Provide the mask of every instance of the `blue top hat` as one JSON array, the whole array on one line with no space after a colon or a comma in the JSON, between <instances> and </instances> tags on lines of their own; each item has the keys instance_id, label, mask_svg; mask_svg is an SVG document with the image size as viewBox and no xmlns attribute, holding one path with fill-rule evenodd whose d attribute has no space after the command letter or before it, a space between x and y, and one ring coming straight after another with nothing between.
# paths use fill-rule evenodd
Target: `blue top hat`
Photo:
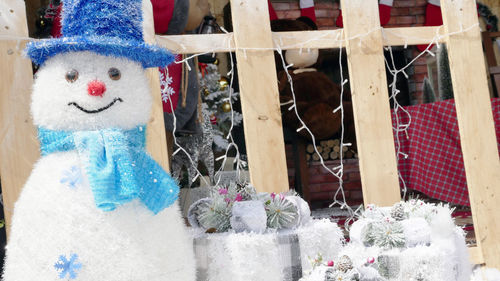
<instances>
[{"instance_id":1,"label":"blue top hat","mask_svg":"<svg viewBox=\"0 0 500 281\"><path fill-rule=\"evenodd\" d=\"M163 48L145 43L143 38L142 25L142 0L63 0L62 25L62 38L43 40L29 43L26 48L26 52L33 62L40 65L53 56L60 53L76 51L91 51L99 54L111 56L124 57L141 63L144 68L166 66L174 60L172 54Z\"/></svg>"}]
</instances>

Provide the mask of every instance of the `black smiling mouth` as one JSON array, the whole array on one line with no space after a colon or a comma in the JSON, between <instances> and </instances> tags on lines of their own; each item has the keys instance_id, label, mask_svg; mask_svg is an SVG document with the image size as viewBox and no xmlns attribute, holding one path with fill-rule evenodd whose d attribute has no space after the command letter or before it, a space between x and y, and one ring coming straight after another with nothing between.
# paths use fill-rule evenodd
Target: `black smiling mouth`
<instances>
[{"instance_id":1,"label":"black smiling mouth","mask_svg":"<svg viewBox=\"0 0 500 281\"><path fill-rule=\"evenodd\" d=\"M74 106L80 110L84 112L89 114L93 114L101 112L109 108L119 101L119 102L123 102L124 101L120 98L115 98L111 103L104 107L94 110L89 110L82 107L75 102L72 102L68 103L68 107L69 106L73 105Z\"/></svg>"}]
</instances>

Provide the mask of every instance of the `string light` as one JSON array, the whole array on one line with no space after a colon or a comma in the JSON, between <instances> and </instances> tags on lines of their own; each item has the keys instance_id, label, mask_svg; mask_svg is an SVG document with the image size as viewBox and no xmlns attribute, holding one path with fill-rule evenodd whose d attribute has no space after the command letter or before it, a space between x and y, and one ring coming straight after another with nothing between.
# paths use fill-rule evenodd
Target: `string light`
<instances>
[{"instance_id":1,"label":"string light","mask_svg":"<svg viewBox=\"0 0 500 281\"><path fill-rule=\"evenodd\" d=\"M174 112L173 103L171 99L170 95L167 95L167 99L169 103L173 118L173 129L172 133L173 137L174 145L178 147L174 153L173 152L173 156L182 151L188 158L192 166L194 167L196 174L194 178L193 183L198 177L202 176L201 177L207 185L211 184L206 180L198 169L197 167L197 163L194 163L194 162L190 154L177 142L177 138L175 137L176 129L177 131L176 124L176 116ZM168 70L168 68L164 68L166 69L167 78L168 77L170 76Z\"/></svg>"},{"instance_id":2,"label":"string light","mask_svg":"<svg viewBox=\"0 0 500 281\"><path fill-rule=\"evenodd\" d=\"M333 113L341 112L341 130L340 147L350 146L350 143L344 143L344 108L342 103L345 86L349 81L343 77L342 55L343 43L352 40L359 39L359 45L374 32L381 31L383 38L387 39L386 33L390 33L395 36L405 40L404 48L407 48L409 39L425 40L427 39L415 36L405 36L381 27L377 27L365 33L346 38L344 36L344 30L332 30L332 32L323 32L318 36L304 41L289 45L283 46L283 38L296 38L281 33L275 42L275 47L254 47L250 48L240 47L233 47L234 35L221 28L225 33L230 35L225 38L225 48L215 48L208 52L204 52L191 55L175 63L185 63L189 71L191 71L188 61L198 56L220 52L235 51L242 51L245 59L247 58L247 51L275 51L279 54L290 84L293 99L280 105L282 106L292 104L287 110L293 110L301 125L297 131L306 130L311 138L315 153L319 156L320 163L323 168L338 179L339 185L330 207L337 205L342 209L346 208L351 216L346 221L346 225L358 215L363 205L354 210L347 204L343 184L343 153L339 153L340 162L338 166L330 168L326 165L322 156L317 149L315 137L300 117L296 105L296 101L292 78L288 71L292 64L286 65L282 50L287 49L303 49L308 43L324 40L334 43L338 43L339 54L339 63L341 82L340 106L335 109ZM392 82L389 86L391 90L390 98L394 104L393 111L396 125L392 127L395 133L397 157L407 159L408 155L402 152L399 133L404 132L408 138L408 130L411 123L411 114L395 99L400 92L396 87L397 77L400 73L408 79L408 75L405 70L421 57L426 54L435 55L430 49L434 44L439 48L443 38L467 32L479 26L477 23L466 28L460 27L459 31L441 34L442 25L438 28L434 37L425 50L420 53L402 68L396 69L392 47L386 47L390 54L391 62L384 58L386 66L393 77ZM223 163L214 176L217 180L215 184L219 184L221 179L219 175L222 171L228 158L229 151L234 148L236 152L235 158L236 170L239 178L243 164L238 147L233 138L232 133L234 126L234 113L232 97L233 93L234 71L233 53L229 52L231 68L228 74L231 78L227 97L231 110L231 125L226 137L229 143L223 155L215 160ZM179 145L175 136L176 128L176 118L171 100L169 95L170 104L174 122L173 127L174 144L178 147L173 155L183 152L188 158L195 169L196 173L193 181L200 177L209 185L211 185L203 176L187 151ZM22 41L39 41L33 38L18 36L0 35L0 41L17 41L17 51ZM399 170L398 175L403 186L403 198L406 197L407 188ZM399 114L401 110L408 118L408 123L401 124ZM334 40L324 39L333 33L337 33ZM180 45L183 50L188 49L182 44ZM342 201L336 200L340 194Z\"/></svg>"},{"instance_id":3,"label":"string light","mask_svg":"<svg viewBox=\"0 0 500 281\"><path fill-rule=\"evenodd\" d=\"M300 117L296 105L296 101L292 78L288 71L293 64L286 65L282 49L289 49L300 48L313 41L318 41L329 35L325 33L317 37L291 45L283 46L282 38L288 36L279 36L279 44L272 48L234 48L235 50L250 51L269 50L276 51L279 55L291 89L293 99L287 102L280 104L282 106L292 104L288 109L289 111L293 110L301 125L296 132L306 130L311 138L314 149L314 153L318 155L321 166L329 173L338 179L339 185L333 197L333 202L328 206L331 207L338 205L341 209L346 209L350 216L346 221L345 226L347 230L349 222L356 218L362 208L362 204L355 211L348 205L343 187L343 176L344 172L343 153L339 153L339 165L335 167L329 168L326 164L321 154L317 149L315 137L307 126ZM411 116L407 110L395 99L400 92L396 87L397 77L400 74L408 78L406 71L412 64L426 54L431 53L430 48L447 36L450 36L469 31L479 25L475 24L466 29L456 32L441 35L440 28L436 30L436 34L425 50L420 53L406 65L400 69L396 69L392 46L385 48L390 52L391 63L384 56L384 60L387 68L393 77L392 82L389 86L392 94L388 97L393 101L394 106L393 110L395 118L395 126L392 128L395 133L396 145L396 154L399 160L401 155L404 159L409 158L407 154L401 152L401 145L399 133L404 132L408 138L408 130L411 123ZM345 87L349 80L344 78L342 60L344 42L351 40L359 39L361 45L363 39L376 31L381 30L384 38L386 38L385 32L391 32L390 29L377 28L363 34L347 38L344 38L343 30L337 33L336 43L338 43L339 55L339 65L342 84L340 100L340 105L333 112L341 111L341 128L340 147L353 145L349 143L344 143L344 135L345 131L344 120L344 108L342 103ZM406 198L407 190L407 186L400 172L398 170L398 176L403 188L403 198ZM408 122L403 124L400 119L399 112L402 112L407 115ZM237 150L236 144L230 143L223 158L225 164L227 157L227 153L233 144ZM407 42L409 38L424 39L413 36L405 38L405 48L407 48ZM234 67L232 58L232 54L230 51L231 61L231 73ZM185 59L186 60L205 53L200 53ZM232 89L233 76L231 76L231 87ZM227 49L231 48L229 42ZM237 170L239 175L239 164ZM233 111L231 103L231 113ZM336 199L340 196L340 200Z\"/></svg>"},{"instance_id":4,"label":"string light","mask_svg":"<svg viewBox=\"0 0 500 281\"><path fill-rule=\"evenodd\" d=\"M342 81L341 92L339 100L340 104L341 118L341 132L340 145L341 149L339 154L340 164L338 167L338 172L339 176L338 178L339 182L339 186L336 191L333 199L333 203L329 205L330 208L338 204L341 206L341 210L346 207L349 213L349 218L354 217L354 213L350 206L346 202L346 198L345 193L343 187L343 176L344 172L343 161L344 134L345 132L344 115L343 98L345 87L347 83L347 79L344 79L343 72L342 56L343 52L343 44L342 40L339 44L339 59L340 77L340 81ZM342 197L342 201L336 200L340 192ZM344 226L347 230L348 226L348 220L347 219ZM344 31L343 29L341 34L342 36ZM330 170L332 174L334 172Z\"/></svg>"}]
</instances>

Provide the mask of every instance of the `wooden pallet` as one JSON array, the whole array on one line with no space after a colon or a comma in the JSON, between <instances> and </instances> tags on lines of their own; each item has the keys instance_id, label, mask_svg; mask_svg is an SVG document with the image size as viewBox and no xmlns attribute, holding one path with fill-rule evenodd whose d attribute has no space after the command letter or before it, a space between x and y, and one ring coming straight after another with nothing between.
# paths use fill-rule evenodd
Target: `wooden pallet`
<instances>
[{"instance_id":1,"label":"wooden pallet","mask_svg":"<svg viewBox=\"0 0 500 281\"><path fill-rule=\"evenodd\" d=\"M279 192L288 189L287 176L276 75L272 48L334 48L345 47L347 50L362 183L365 202L386 206L400 200L400 193L383 57L383 46L427 44L438 34L444 34L438 41L447 43L464 160L478 247L470 249L474 263L500 268L500 221L497 209L500 193L500 167L479 28L475 0L441 0L444 23L443 27L420 27L380 29L377 0L341 0L344 22L344 30L271 33L266 0L231 0L234 33L210 35L156 36L158 43L178 53L235 52L237 57L246 140L252 184L260 191ZM0 47L1 92L0 139L0 168L5 206L8 215L31 168L34 160L38 157L34 132L28 117L29 86L32 75L29 62L22 57L16 46L18 40L1 40ZM0 6L0 35L27 36L23 0L3 0ZM161 111L156 109L152 118L153 131L162 137L149 140L149 149L158 161L166 165L168 158L164 148ZM146 34L152 34L152 24L147 25ZM341 46L337 39L347 39ZM157 99L155 107L160 106Z\"/></svg>"}]
</instances>

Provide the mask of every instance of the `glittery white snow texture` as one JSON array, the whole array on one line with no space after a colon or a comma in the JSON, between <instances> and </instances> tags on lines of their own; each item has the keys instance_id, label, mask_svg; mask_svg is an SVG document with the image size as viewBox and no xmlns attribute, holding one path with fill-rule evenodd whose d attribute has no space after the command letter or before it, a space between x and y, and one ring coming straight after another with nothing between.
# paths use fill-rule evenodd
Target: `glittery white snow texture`
<instances>
[{"instance_id":1,"label":"glittery white snow texture","mask_svg":"<svg viewBox=\"0 0 500 281\"><path fill-rule=\"evenodd\" d=\"M194 280L195 262L192 250L192 242L185 230L177 203L155 215L137 200L119 207L113 212L103 212L95 206L93 195L84 176L82 183L72 187L66 182L59 179L75 166L79 166L78 155L74 152L52 154L41 159L33 171L15 206L11 234L7 249L7 254L4 277L4 281L31 281L35 280L52 281L60 280L54 266L60 255L77 254L82 265L75 280L98 281L129 281L146 280L151 281L176 280Z\"/></svg>"},{"instance_id":2,"label":"glittery white snow texture","mask_svg":"<svg viewBox=\"0 0 500 281\"><path fill-rule=\"evenodd\" d=\"M197 255L197 259L207 261L208 265L207 280L213 281L290 281L284 278L284 267L288 265L283 259L290 258L286 256L281 256L276 232L261 234L244 232L236 233L232 232L212 234L195 234L196 237L208 240L206 252L207 257ZM311 269L310 260L320 252L327 256L336 256L342 247L343 239L342 232L336 224L326 220L315 220L294 230L287 231L297 233L300 250L300 258L302 262L302 270L303 274Z\"/></svg>"},{"instance_id":3,"label":"glittery white snow texture","mask_svg":"<svg viewBox=\"0 0 500 281\"><path fill-rule=\"evenodd\" d=\"M79 155L74 151L53 153L42 158L36 165L15 206L4 272L3 281L53 281L71 278L70 273L75 273L75 280L96 281L136 281L140 280L157 281L195 281L195 262L191 239L186 230L177 203L155 215L137 200L125 204L110 212L105 212L97 208ZM106 128L130 129L146 123L150 118L151 97L144 69L140 64L126 59L107 57L88 52L60 54L48 60L38 72L33 94L32 109L35 124L53 130L96 130ZM90 96L87 84L96 79L105 84L106 90L102 96ZM88 114L68 103L74 102L88 110L95 110L110 104L116 97L123 100L101 112ZM64 260L76 256L77 260L71 271L64 275ZM66 73L72 69L78 71L78 79L71 83L66 80ZM120 69L121 79L110 79L108 72L111 67Z\"/></svg>"},{"instance_id":4,"label":"glittery white snow texture","mask_svg":"<svg viewBox=\"0 0 500 281\"><path fill-rule=\"evenodd\" d=\"M122 58L115 58L104 56L89 52L77 52L58 55L48 60L37 73L33 89L31 108L35 125L52 130L96 130L106 128L112 128L131 129L139 125L148 123L152 101L148 80L145 75L145 71L139 63ZM102 97L88 95L88 83L97 80L104 83L106 89ZM73 102L87 110L97 110L105 107L118 98L122 99L100 113L86 113L69 103ZM78 79L70 84L65 77L67 72L74 69L78 72ZM108 74L109 68L117 68L121 74L121 78L113 81Z\"/></svg>"}]
</instances>

